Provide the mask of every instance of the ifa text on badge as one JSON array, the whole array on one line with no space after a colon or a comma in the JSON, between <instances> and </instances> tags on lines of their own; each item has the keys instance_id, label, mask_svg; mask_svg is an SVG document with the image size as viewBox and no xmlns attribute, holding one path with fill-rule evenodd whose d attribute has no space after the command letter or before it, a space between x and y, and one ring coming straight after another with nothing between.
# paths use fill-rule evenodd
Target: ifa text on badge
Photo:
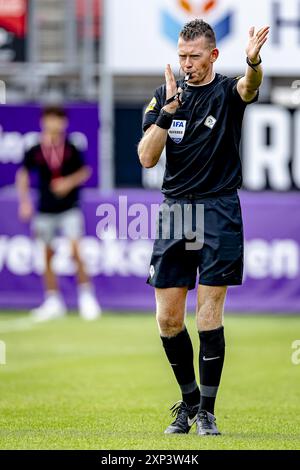
<instances>
[{"instance_id":1,"label":"ifa text on badge","mask_svg":"<svg viewBox=\"0 0 300 470\"><path fill-rule=\"evenodd\" d=\"M170 138L176 143L180 143L183 139L185 133L186 127L186 120L173 120L172 123L171 127L168 132Z\"/></svg>"}]
</instances>

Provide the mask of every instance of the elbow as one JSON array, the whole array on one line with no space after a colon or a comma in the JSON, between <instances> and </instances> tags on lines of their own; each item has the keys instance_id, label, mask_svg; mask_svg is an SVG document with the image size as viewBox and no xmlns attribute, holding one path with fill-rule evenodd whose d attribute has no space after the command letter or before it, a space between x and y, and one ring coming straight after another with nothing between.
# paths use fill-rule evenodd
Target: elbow
<instances>
[{"instance_id":1,"label":"elbow","mask_svg":"<svg viewBox=\"0 0 300 470\"><path fill-rule=\"evenodd\" d=\"M152 161L146 159L144 160L140 159L141 164L145 169L149 169L154 167L156 163Z\"/></svg>"},{"instance_id":2,"label":"elbow","mask_svg":"<svg viewBox=\"0 0 300 470\"><path fill-rule=\"evenodd\" d=\"M92 174L92 170L91 167L87 166L86 165L83 169L83 178L85 183L89 178L90 178Z\"/></svg>"},{"instance_id":3,"label":"elbow","mask_svg":"<svg viewBox=\"0 0 300 470\"><path fill-rule=\"evenodd\" d=\"M258 90L259 89L249 89L244 95L242 98L246 103L249 102L250 102L257 96Z\"/></svg>"},{"instance_id":4,"label":"elbow","mask_svg":"<svg viewBox=\"0 0 300 470\"><path fill-rule=\"evenodd\" d=\"M148 169L149 169L155 166L156 162L154 162L152 158L148 155L143 153L141 154L139 154L139 159L141 164L143 168Z\"/></svg>"},{"instance_id":5,"label":"elbow","mask_svg":"<svg viewBox=\"0 0 300 470\"><path fill-rule=\"evenodd\" d=\"M25 171L23 167L21 167L17 169L15 176L15 182L17 185L24 180L27 176L26 169Z\"/></svg>"},{"instance_id":6,"label":"elbow","mask_svg":"<svg viewBox=\"0 0 300 470\"><path fill-rule=\"evenodd\" d=\"M138 153L140 164L141 162L142 167L147 169L152 168L156 163L153 158L153 156L146 152L146 151L139 147L138 149Z\"/></svg>"},{"instance_id":7,"label":"elbow","mask_svg":"<svg viewBox=\"0 0 300 470\"><path fill-rule=\"evenodd\" d=\"M157 158L156 151L143 144L143 138L142 140L138 146L137 152L139 157L139 160L143 168L147 169L151 168L155 166L159 158L159 155Z\"/></svg>"}]
</instances>

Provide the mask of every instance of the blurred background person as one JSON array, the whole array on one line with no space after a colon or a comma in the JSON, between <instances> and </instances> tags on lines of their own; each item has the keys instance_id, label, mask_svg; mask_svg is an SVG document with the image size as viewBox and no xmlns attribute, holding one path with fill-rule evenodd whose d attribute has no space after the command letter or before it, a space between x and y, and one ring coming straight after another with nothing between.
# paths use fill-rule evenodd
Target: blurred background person
<instances>
[{"instance_id":1,"label":"blurred background person","mask_svg":"<svg viewBox=\"0 0 300 470\"><path fill-rule=\"evenodd\" d=\"M84 222L83 215L79 207L79 190L81 185L85 183L90 176L91 172L90 168L85 165L82 155L68 139L66 133L68 125L68 120L65 110L58 106L48 106L42 111L41 124L41 141L26 152L22 165L16 175L16 181L19 198L19 216L23 222L28 222L32 217L32 229L35 236L45 243L45 264L44 281L46 293L44 303L30 312L37 321L45 321L64 316L67 310L63 298L59 292L57 279L52 266L54 251L52 245L53 240L59 231L71 242L72 254L77 264L79 313L85 320L93 320L100 316L101 309L94 294L92 286L84 267L79 248L79 242L84 233ZM38 173L38 203L37 212L34 216L34 209L30 194L30 174L33 170Z\"/></svg>"}]
</instances>

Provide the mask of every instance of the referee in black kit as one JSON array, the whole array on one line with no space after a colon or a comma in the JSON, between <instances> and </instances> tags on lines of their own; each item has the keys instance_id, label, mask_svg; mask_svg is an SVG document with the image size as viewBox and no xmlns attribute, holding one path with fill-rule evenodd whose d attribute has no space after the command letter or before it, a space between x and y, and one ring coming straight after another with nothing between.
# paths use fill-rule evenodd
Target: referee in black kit
<instances>
[{"instance_id":1,"label":"referee in black kit","mask_svg":"<svg viewBox=\"0 0 300 470\"><path fill-rule=\"evenodd\" d=\"M243 231L241 211L237 189L241 187L242 179L239 146L243 116L246 106L258 99L258 89L262 82L262 74L260 51L268 36L269 27L264 27L255 33L254 27L250 28L246 55L247 67L244 77L230 78L214 72L213 66L219 54L213 29L205 21L196 19L186 24L179 35L178 48L180 66L185 75L185 79L177 82L169 65L165 69L166 84L157 89L146 111L143 124L144 135L139 144L138 151L141 164L146 168L155 167L166 145L166 166L162 188L165 208L190 206L194 215L199 204L204 208L204 244L198 251L188 249L184 235L179 240L173 227L168 238L158 235L154 244L148 283L155 287L158 325L163 346L182 393L182 399L171 408L174 421L166 428L165 433L188 433L195 422L198 435L218 435L214 407L224 362L225 346L223 320L223 309L228 285L242 284L243 258ZM200 391L196 381L193 360L193 347L184 322L187 292L195 286L198 269L199 275L196 316L200 342L199 364L200 380ZM161 233L164 218L163 208L160 212L159 223Z\"/></svg>"}]
</instances>

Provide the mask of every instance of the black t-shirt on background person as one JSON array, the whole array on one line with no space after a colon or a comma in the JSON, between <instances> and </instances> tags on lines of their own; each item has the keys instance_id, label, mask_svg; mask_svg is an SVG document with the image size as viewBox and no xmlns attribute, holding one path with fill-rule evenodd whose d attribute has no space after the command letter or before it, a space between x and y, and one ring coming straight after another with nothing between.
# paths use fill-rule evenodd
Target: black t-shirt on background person
<instances>
[{"instance_id":1,"label":"black t-shirt on background person","mask_svg":"<svg viewBox=\"0 0 300 470\"><path fill-rule=\"evenodd\" d=\"M44 213L59 213L78 206L79 200L79 187L75 188L64 197L59 197L54 194L50 187L51 181L55 178L68 176L74 173L80 169L85 165L82 155L74 145L67 140L65 140L61 148L55 147L47 149L40 144L34 146L25 153L24 159L22 165L29 171L35 171L38 175L38 211ZM61 162L57 162L55 168L51 168L48 159L48 150L58 157L61 150Z\"/></svg>"},{"instance_id":2,"label":"black t-shirt on background person","mask_svg":"<svg viewBox=\"0 0 300 470\"><path fill-rule=\"evenodd\" d=\"M196 194L200 196L216 195L231 192L241 187L242 179L241 162L239 152L242 124L245 109L248 103L244 102L239 95L236 87L238 78L230 78L217 73L210 83L199 86L188 85L184 92L183 104L175 113L172 125L169 131L166 144L166 166L162 188L162 192L165 196L178 197L188 194ZM166 85L162 86L156 89L154 96L147 109L144 117L143 126L144 131L152 124L154 124L166 99ZM256 96L251 102L258 101L258 92ZM176 86L182 86L183 81L179 81Z\"/></svg>"}]
</instances>

